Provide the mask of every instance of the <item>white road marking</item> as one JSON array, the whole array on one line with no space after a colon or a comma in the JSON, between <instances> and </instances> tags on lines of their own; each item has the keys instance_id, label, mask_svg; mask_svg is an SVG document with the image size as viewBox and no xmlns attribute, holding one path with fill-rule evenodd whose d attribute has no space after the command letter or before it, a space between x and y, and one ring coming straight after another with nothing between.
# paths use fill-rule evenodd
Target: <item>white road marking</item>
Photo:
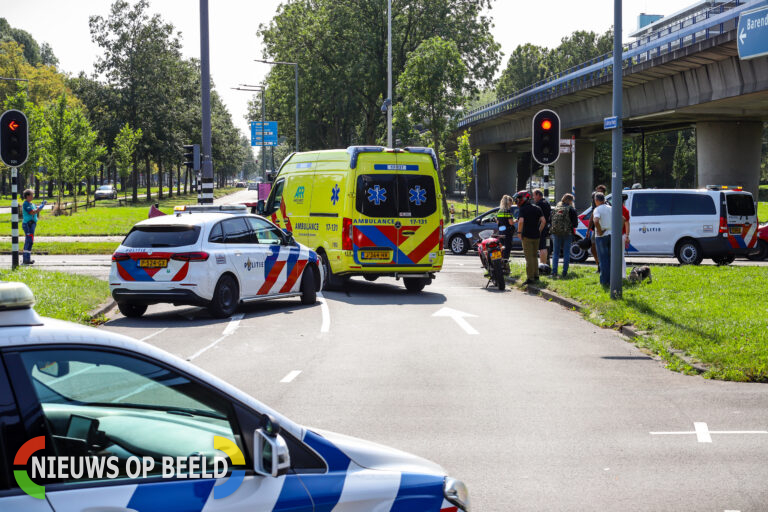
<instances>
[{"instance_id":1,"label":"white road marking","mask_svg":"<svg viewBox=\"0 0 768 512\"><path fill-rule=\"evenodd\" d=\"M464 317L478 317L474 315L446 307L444 307L433 314L432 317L448 317L453 319L467 334L474 335L479 334L477 330L472 327Z\"/></svg>"},{"instance_id":2,"label":"white road marking","mask_svg":"<svg viewBox=\"0 0 768 512\"><path fill-rule=\"evenodd\" d=\"M224 330L221 337L205 347L201 349L188 358L187 359L188 361L192 361L204 353L235 332L239 326L241 320L243 319L244 315L243 313L239 313L232 316L232 319Z\"/></svg>"},{"instance_id":3,"label":"white road marking","mask_svg":"<svg viewBox=\"0 0 768 512\"><path fill-rule=\"evenodd\" d=\"M289 383L295 379L302 371L300 370L294 370L290 372L279 382L284 383Z\"/></svg>"},{"instance_id":4,"label":"white road marking","mask_svg":"<svg viewBox=\"0 0 768 512\"><path fill-rule=\"evenodd\" d=\"M139 341L145 341L167 330L167 328L163 328L145 337L140 339Z\"/></svg>"},{"instance_id":5,"label":"white road marking","mask_svg":"<svg viewBox=\"0 0 768 512\"><path fill-rule=\"evenodd\" d=\"M747 435L756 434L768 434L768 431L764 430L757 430L753 431L743 430L721 431L710 431L706 423L704 422L694 422L694 431L680 431L658 432L650 432L651 435L696 435L698 443L712 443L712 434L743 434Z\"/></svg>"},{"instance_id":6,"label":"white road marking","mask_svg":"<svg viewBox=\"0 0 768 512\"><path fill-rule=\"evenodd\" d=\"M329 332L331 322L330 317L329 309L325 298L322 293L318 293L317 298L321 305L322 321L320 332L325 333Z\"/></svg>"}]
</instances>

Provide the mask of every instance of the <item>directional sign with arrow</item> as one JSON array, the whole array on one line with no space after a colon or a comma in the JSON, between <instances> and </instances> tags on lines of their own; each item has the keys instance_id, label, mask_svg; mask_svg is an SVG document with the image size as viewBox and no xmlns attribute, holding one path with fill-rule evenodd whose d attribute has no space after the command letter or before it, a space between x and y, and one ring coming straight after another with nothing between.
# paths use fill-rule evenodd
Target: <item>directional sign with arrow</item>
<instances>
[{"instance_id":1,"label":"directional sign with arrow","mask_svg":"<svg viewBox=\"0 0 768 512\"><path fill-rule=\"evenodd\" d=\"M737 31L738 37L737 46L740 59L745 60L763 56L768 54L768 6L764 6L757 9L741 13L739 20Z\"/></svg>"},{"instance_id":2,"label":"directional sign with arrow","mask_svg":"<svg viewBox=\"0 0 768 512\"><path fill-rule=\"evenodd\" d=\"M466 319L468 317L476 317L476 315L459 311L448 307L444 307L431 315L434 317L448 317L453 319L466 333L471 335L478 334L478 331L469 324Z\"/></svg>"}]
</instances>

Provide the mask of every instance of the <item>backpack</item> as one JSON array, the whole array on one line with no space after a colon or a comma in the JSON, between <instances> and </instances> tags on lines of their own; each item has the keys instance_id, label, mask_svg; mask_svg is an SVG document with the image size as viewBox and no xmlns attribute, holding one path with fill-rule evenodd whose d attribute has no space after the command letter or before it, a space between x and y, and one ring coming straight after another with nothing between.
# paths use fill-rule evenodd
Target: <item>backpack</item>
<instances>
[{"instance_id":1,"label":"backpack","mask_svg":"<svg viewBox=\"0 0 768 512\"><path fill-rule=\"evenodd\" d=\"M554 235L567 235L572 233L572 226L569 213L570 207L560 204L559 204L552 210L551 219L551 228L550 232Z\"/></svg>"}]
</instances>

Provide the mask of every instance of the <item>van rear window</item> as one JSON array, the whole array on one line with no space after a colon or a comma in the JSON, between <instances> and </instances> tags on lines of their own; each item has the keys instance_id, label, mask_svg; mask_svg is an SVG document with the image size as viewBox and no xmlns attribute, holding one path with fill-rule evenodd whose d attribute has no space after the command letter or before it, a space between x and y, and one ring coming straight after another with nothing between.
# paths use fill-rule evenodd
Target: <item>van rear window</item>
<instances>
[{"instance_id":1,"label":"van rear window","mask_svg":"<svg viewBox=\"0 0 768 512\"><path fill-rule=\"evenodd\" d=\"M131 230L122 243L123 246L134 248L161 247L178 247L196 244L201 230L199 226L136 226Z\"/></svg>"},{"instance_id":2,"label":"van rear window","mask_svg":"<svg viewBox=\"0 0 768 512\"><path fill-rule=\"evenodd\" d=\"M356 208L358 212L370 217L422 218L433 214L437 210L436 192L434 179L430 176L411 174L373 174L358 176L356 191Z\"/></svg>"},{"instance_id":3,"label":"van rear window","mask_svg":"<svg viewBox=\"0 0 768 512\"><path fill-rule=\"evenodd\" d=\"M726 194L726 199L728 214L734 216L751 216L755 215L755 208L752 195L750 194L744 194L736 193L734 194Z\"/></svg>"}]
</instances>

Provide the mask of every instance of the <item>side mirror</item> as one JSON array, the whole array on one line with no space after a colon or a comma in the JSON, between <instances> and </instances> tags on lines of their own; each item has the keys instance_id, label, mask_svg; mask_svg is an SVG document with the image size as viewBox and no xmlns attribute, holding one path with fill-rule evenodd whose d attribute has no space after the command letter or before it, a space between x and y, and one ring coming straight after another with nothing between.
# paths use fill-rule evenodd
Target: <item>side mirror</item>
<instances>
[{"instance_id":1,"label":"side mirror","mask_svg":"<svg viewBox=\"0 0 768 512\"><path fill-rule=\"evenodd\" d=\"M56 378L64 376L68 374L70 370L69 361L38 361L36 364L38 371L51 377L56 377Z\"/></svg>"},{"instance_id":2,"label":"side mirror","mask_svg":"<svg viewBox=\"0 0 768 512\"><path fill-rule=\"evenodd\" d=\"M279 434L280 428L272 419L267 417L265 420L265 425L254 432L254 471L259 475L277 477L291 467L288 447L285 441Z\"/></svg>"},{"instance_id":3,"label":"side mirror","mask_svg":"<svg viewBox=\"0 0 768 512\"><path fill-rule=\"evenodd\" d=\"M283 230L285 242L286 245L293 245L295 242L292 232L284 228Z\"/></svg>"},{"instance_id":4,"label":"side mirror","mask_svg":"<svg viewBox=\"0 0 768 512\"><path fill-rule=\"evenodd\" d=\"M264 215L266 209L265 206L265 202L263 199L259 200L258 199L256 210L257 210L257 214L262 215Z\"/></svg>"}]
</instances>

